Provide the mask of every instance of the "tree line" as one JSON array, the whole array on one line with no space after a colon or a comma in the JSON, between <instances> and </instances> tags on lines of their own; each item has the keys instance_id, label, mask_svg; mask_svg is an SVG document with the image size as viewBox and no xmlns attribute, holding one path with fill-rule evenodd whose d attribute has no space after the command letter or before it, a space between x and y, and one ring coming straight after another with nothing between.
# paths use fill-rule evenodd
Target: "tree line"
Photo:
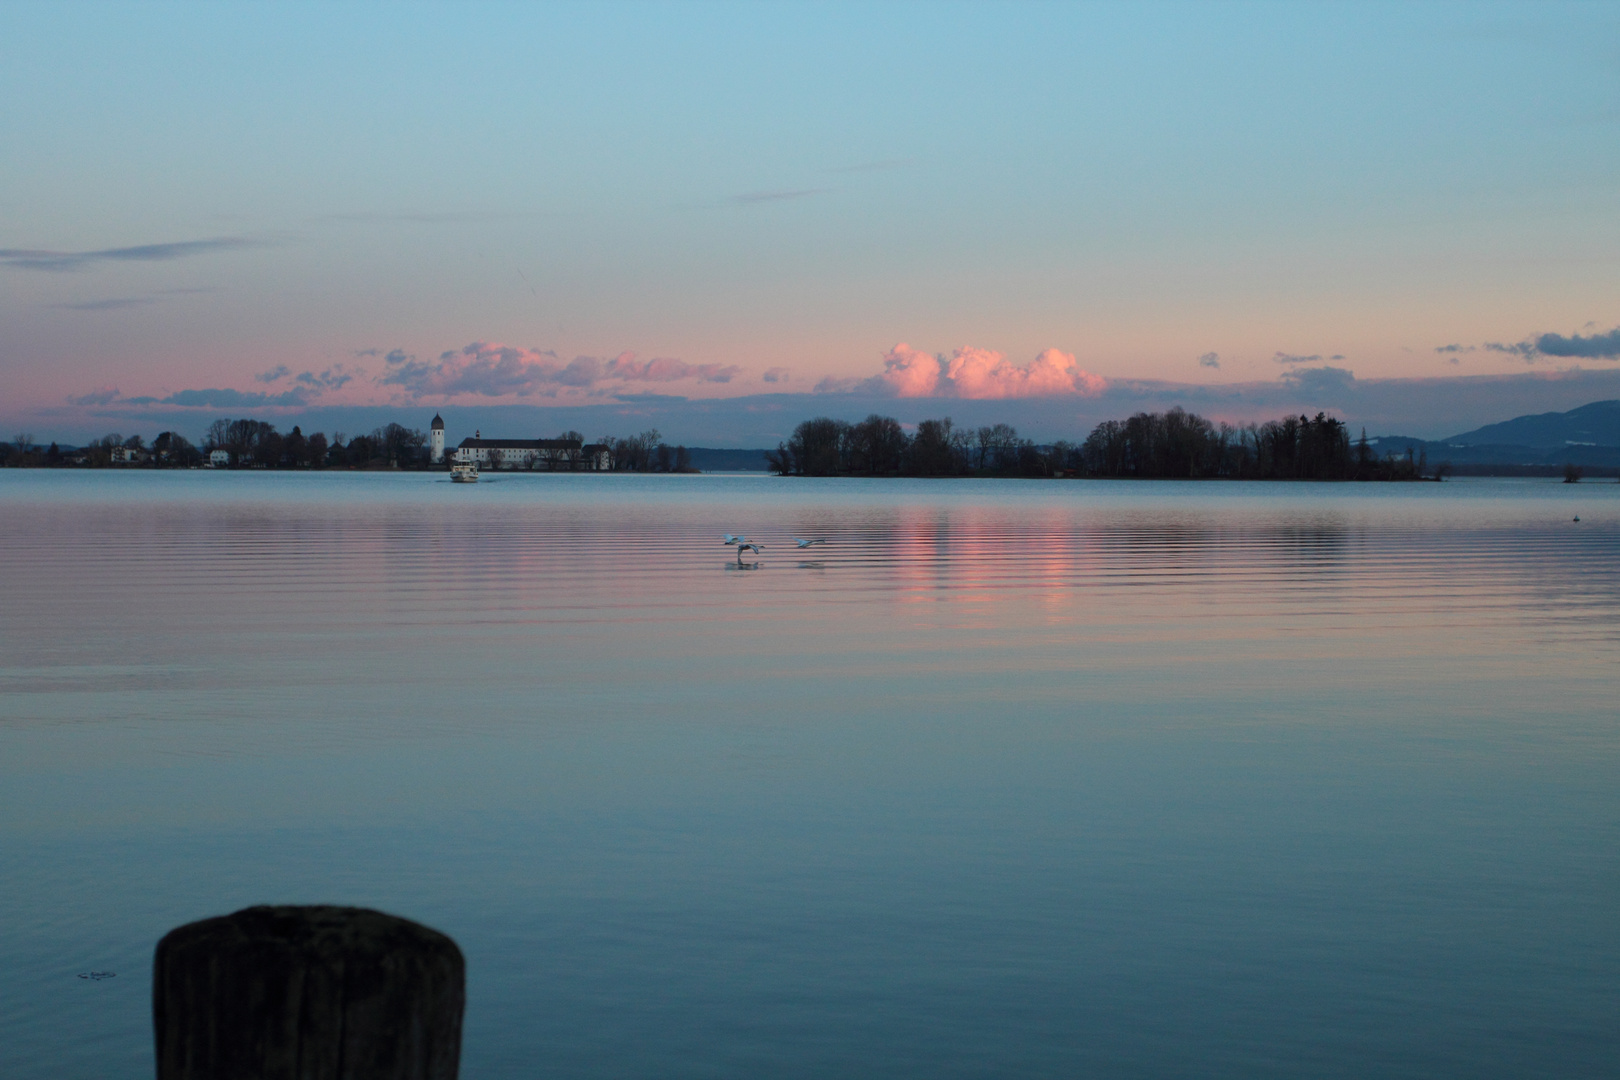
<instances>
[{"instance_id":1,"label":"tree line","mask_svg":"<svg viewBox=\"0 0 1620 1080\"><path fill-rule=\"evenodd\" d=\"M362 468L377 467L424 468L428 463L427 434L395 423L347 439L342 432L304 434L298 425L284 434L268 422L251 419L220 419L211 424L200 446L174 431L164 431L149 442L140 435L109 434L82 447L64 449L53 441L47 448L36 444L30 434L19 434L0 448L0 466L69 466L92 467L125 466L192 468L211 463L215 452L223 452L228 466L279 469L308 468Z\"/></svg>"},{"instance_id":2,"label":"tree line","mask_svg":"<svg viewBox=\"0 0 1620 1080\"><path fill-rule=\"evenodd\" d=\"M215 452L223 452L227 467L276 469L377 468L424 469L430 466L429 436L420 430L393 423L350 437L338 432L304 434L298 425L283 434L273 424L257 419L218 419L211 424L199 446L178 433L165 430L149 442L142 436L111 433L82 447L41 446L26 432L0 445L0 467L105 467L192 468L212 463ZM683 445L669 446L655 428L629 437L605 436L601 441L613 470L648 472L693 472L689 450ZM577 431L565 431L557 438L584 443Z\"/></svg>"},{"instance_id":3,"label":"tree line","mask_svg":"<svg viewBox=\"0 0 1620 1080\"><path fill-rule=\"evenodd\" d=\"M1363 431L1353 444L1345 423L1322 412L1243 426L1216 423L1175 407L1164 413L1139 413L1124 421L1106 421L1096 426L1079 451L1086 474L1105 477L1366 480L1413 480L1446 475L1450 465L1442 464L1431 474L1425 452L1377 455Z\"/></svg>"},{"instance_id":4,"label":"tree line","mask_svg":"<svg viewBox=\"0 0 1620 1080\"><path fill-rule=\"evenodd\" d=\"M799 424L789 439L765 455L770 469L782 475L959 476L980 472L1050 475L1054 464L1031 441L1019 439L1014 428L1001 424L972 431L954 426L951 418L921 421L911 434L894 418L873 414L855 424L822 416Z\"/></svg>"},{"instance_id":5,"label":"tree line","mask_svg":"<svg viewBox=\"0 0 1620 1080\"><path fill-rule=\"evenodd\" d=\"M669 446L658 430L654 428L628 437L604 436L599 443L608 449L610 468L615 471L682 473L696 472L691 463L690 451L683 445Z\"/></svg>"},{"instance_id":6,"label":"tree line","mask_svg":"<svg viewBox=\"0 0 1620 1080\"><path fill-rule=\"evenodd\" d=\"M1431 471L1424 454L1375 454L1364 432L1353 443L1343 422L1321 413L1241 426L1215 423L1179 408L1099 423L1082 443L1036 444L1006 424L960 429L948 418L923 420L910 432L894 418L875 414L855 423L824 417L807 420L765 457L771 470L784 475L943 476L1411 480L1446 474L1448 464ZM82 448L41 447L26 433L0 446L0 466L102 466L193 467L214 461L217 453L228 466L279 469L429 468L428 434L393 422L366 434L279 432L273 424L255 419L220 419L211 424L200 446L167 430L148 443L139 435L110 434ZM600 442L614 471L693 472L686 446L670 446L655 428L627 437L606 436ZM579 432L568 431L559 438L584 442Z\"/></svg>"},{"instance_id":7,"label":"tree line","mask_svg":"<svg viewBox=\"0 0 1620 1080\"><path fill-rule=\"evenodd\" d=\"M178 467L194 467L205 459L198 447L177 433L165 430L149 443L140 435L124 436L114 432L81 447L62 447L54 441L47 446L37 444L31 434L19 433L7 443L0 444L0 466L17 467L87 466L94 467L131 463Z\"/></svg>"},{"instance_id":8,"label":"tree line","mask_svg":"<svg viewBox=\"0 0 1620 1080\"><path fill-rule=\"evenodd\" d=\"M334 432L330 438L320 431L306 436L297 425L284 435L268 422L252 419L220 419L209 426L202 448L211 456L215 450L227 452L231 466L256 466L268 468L365 468L372 467L425 468L428 463L428 435L421 430L394 423L346 439L343 431Z\"/></svg>"},{"instance_id":9,"label":"tree line","mask_svg":"<svg viewBox=\"0 0 1620 1080\"><path fill-rule=\"evenodd\" d=\"M1363 432L1353 445L1344 423L1323 413L1241 426L1218 424L1177 407L1162 413L1145 413L1098 424L1084 441L1036 445L1005 423L971 429L955 427L950 418L921 421L911 434L894 418L873 414L855 424L822 416L799 424L790 438L766 454L769 467L778 474L809 476L1007 476L1052 477L1414 480L1431 475L1425 455L1376 455ZM1442 464L1434 475L1440 477L1450 468Z\"/></svg>"}]
</instances>

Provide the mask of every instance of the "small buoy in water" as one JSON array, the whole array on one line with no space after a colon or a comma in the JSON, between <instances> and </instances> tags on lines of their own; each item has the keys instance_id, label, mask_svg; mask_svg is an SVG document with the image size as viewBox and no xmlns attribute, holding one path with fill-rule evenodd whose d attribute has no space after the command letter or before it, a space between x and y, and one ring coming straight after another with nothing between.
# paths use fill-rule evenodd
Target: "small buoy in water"
<instances>
[{"instance_id":1,"label":"small buoy in water","mask_svg":"<svg viewBox=\"0 0 1620 1080\"><path fill-rule=\"evenodd\" d=\"M1578 515L1573 518L1573 521L1578 523L1581 520Z\"/></svg>"},{"instance_id":2,"label":"small buoy in water","mask_svg":"<svg viewBox=\"0 0 1620 1080\"><path fill-rule=\"evenodd\" d=\"M115 977L115 973L110 971L92 971L81 973L77 976L82 979L97 981Z\"/></svg>"}]
</instances>

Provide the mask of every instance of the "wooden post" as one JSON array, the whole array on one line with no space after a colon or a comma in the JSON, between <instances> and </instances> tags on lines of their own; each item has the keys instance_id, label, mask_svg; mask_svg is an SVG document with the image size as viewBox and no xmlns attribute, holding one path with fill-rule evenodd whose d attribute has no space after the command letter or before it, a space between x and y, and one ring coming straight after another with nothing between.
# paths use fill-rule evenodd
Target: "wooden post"
<instances>
[{"instance_id":1,"label":"wooden post","mask_svg":"<svg viewBox=\"0 0 1620 1080\"><path fill-rule=\"evenodd\" d=\"M156 949L153 995L157 1080L456 1080L465 992L465 964L459 948L448 936L407 920L368 909L327 906L260 906L182 926L165 935Z\"/></svg>"}]
</instances>

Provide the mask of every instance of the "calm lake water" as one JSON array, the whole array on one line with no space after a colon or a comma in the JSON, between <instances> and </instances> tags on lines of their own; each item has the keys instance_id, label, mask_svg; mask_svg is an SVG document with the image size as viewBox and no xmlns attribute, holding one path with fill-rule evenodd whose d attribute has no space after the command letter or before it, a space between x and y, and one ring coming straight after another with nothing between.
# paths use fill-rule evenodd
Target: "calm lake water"
<instances>
[{"instance_id":1,"label":"calm lake water","mask_svg":"<svg viewBox=\"0 0 1620 1080\"><path fill-rule=\"evenodd\" d=\"M464 1077L1615 1077L1620 1071L1620 484L1476 480L1420 485L783 480L760 476L503 476L471 488L417 475L3 473L0 487L0 1074L11 1080L150 1077L150 956L157 937L180 923L267 901L377 906L450 932L469 958ZM739 569L724 530L766 543L756 567ZM801 554L791 535L829 539Z\"/></svg>"}]
</instances>

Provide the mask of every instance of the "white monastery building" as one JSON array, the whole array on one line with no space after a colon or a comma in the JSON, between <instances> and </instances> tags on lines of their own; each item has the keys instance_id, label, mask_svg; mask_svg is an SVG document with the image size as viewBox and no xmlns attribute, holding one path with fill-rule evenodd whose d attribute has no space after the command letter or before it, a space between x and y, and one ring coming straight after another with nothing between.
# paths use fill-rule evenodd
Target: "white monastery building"
<instances>
[{"instance_id":1,"label":"white monastery building","mask_svg":"<svg viewBox=\"0 0 1620 1080\"><path fill-rule=\"evenodd\" d=\"M580 439L483 439L479 430L472 438L464 439L453 452L454 464L476 464L480 469L555 471L607 471L611 469L611 449L605 444L584 444ZM436 465L444 463L444 421L436 414L431 425L430 460Z\"/></svg>"}]
</instances>

